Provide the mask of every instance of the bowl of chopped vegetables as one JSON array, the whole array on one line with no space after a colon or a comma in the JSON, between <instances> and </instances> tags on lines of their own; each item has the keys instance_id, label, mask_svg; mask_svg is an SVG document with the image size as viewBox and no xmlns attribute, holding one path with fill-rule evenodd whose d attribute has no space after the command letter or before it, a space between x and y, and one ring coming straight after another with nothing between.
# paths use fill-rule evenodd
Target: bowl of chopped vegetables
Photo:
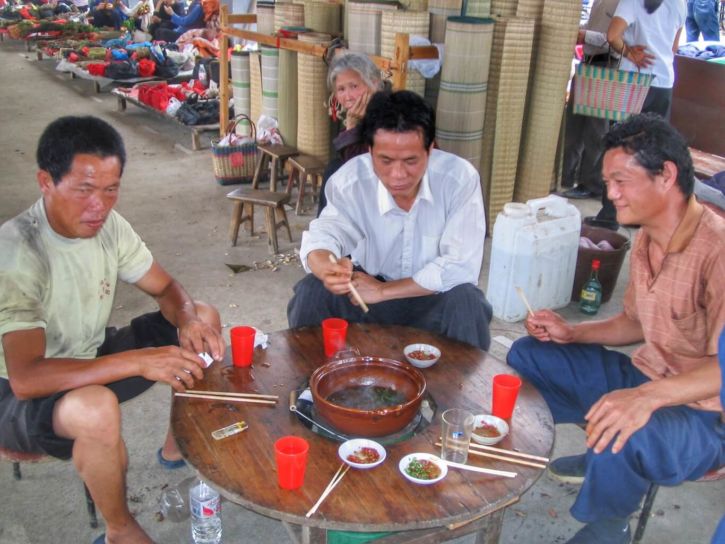
<instances>
[{"instance_id":1,"label":"bowl of chopped vegetables","mask_svg":"<svg viewBox=\"0 0 725 544\"><path fill-rule=\"evenodd\" d=\"M413 453L402 458L399 463L399 471L410 481L418 484L427 485L433 484L443 479L447 475L448 467L440 458L433 454L425 453Z\"/></svg>"},{"instance_id":2,"label":"bowl of chopped vegetables","mask_svg":"<svg viewBox=\"0 0 725 544\"><path fill-rule=\"evenodd\" d=\"M509 427L506 421L493 415L484 414L475 416L471 438L476 442L483 445L493 445L501 441L509 433Z\"/></svg>"},{"instance_id":3,"label":"bowl of chopped vegetables","mask_svg":"<svg viewBox=\"0 0 725 544\"><path fill-rule=\"evenodd\" d=\"M404 354L409 363L418 368L427 368L432 366L437 362L441 355L440 350L434 346L428 344L419 343L409 345L404 348Z\"/></svg>"},{"instance_id":4,"label":"bowl of chopped vegetables","mask_svg":"<svg viewBox=\"0 0 725 544\"><path fill-rule=\"evenodd\" d=\"M362 469L368 469L379 465L386 459L386 450L382 445L372 440L360 438L349 440L341 444L338 449L338 454L342 461L355 468Z\"/></svg>"}]
</instances>

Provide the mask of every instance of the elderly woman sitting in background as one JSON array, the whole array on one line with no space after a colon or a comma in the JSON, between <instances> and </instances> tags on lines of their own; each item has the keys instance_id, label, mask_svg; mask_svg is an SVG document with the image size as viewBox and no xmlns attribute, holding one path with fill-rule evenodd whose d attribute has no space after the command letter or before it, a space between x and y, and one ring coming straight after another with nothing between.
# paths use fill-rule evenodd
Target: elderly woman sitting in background
<instances>
[{"instance_id":1,"label":"elderly woman sitting in background","mask_svg":"<svg viewBox=\"0 0 725 544\"><path fill-rule=\"evenodd\" d=\"M383 89L386 84L382 79L380 71L367 55L349 52L335 57L330 64L328 75L328 87L331 92L329 103L330 115L334 121L343 120L344 128L332 142L338 156L332 159L325 170L319 198L318 216L327 203L324 191L326 183L330 176L346 162L355 156L366 153L368 149L358 129L359 122L364 116L370 97L376 92Z\"/></svg>"}]
</instances>

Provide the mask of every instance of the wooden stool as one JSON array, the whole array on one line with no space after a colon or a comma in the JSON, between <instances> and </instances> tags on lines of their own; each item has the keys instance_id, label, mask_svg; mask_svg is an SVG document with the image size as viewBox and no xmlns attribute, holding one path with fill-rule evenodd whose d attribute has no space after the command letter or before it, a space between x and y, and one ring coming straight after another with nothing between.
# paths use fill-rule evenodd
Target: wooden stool
<instances>
[{"instance_id":1,"label":"wooden stool","mask_svg":"<svg viewBox=\"0 0 725 544\"><path fill-rule=\"evenodd\" d=\"M20 468L20 463L37 463L47 461L50 459L47 455L39 453L31 453L14 451L6 448L0 447L0 460L12 462L13 466L13 475L16 480L21 480L22 476ZM89 517L89 521L90 527L94 529L98 527L98 522L95 508L95 504L87 488L84 483L84 488L86 499L86 504Z\"/></svg>"},{"instance_id":2,"label":"wooden stool","mask_svg":"<svg viewBox=\"0 0 725 544\"><path fill-rule=\"evenodd\" d=\"M659 488L659 484L651 483L645 497L632 542L634 544L639 544L643 538L647 523L651 516L651 512L656 495ZM701 478L695 482L716 481L725 478L725 466L707 473Z\"/></svg>"},{"instance_id":3,"label":"wooden stool","mask_svg":"<svg viewBox=\"0 0 725 544\"><path fill-rule=\"evenodd\" d=\"M272 254L278 253L277 229L282 226L286 227L288 233L289 241L293 241L290 228L284 206L290 199L289 194L246 188L239 188L227 194L227 198L235 200L230 226L229 235L234 247L236 244L240 225L249 220L250 225L250 234L254 235L254 205L265 206L265 220L269 247ZM249 209L245 215L245 207Z\"/></svg>"},{"instance_id":4,"label":"wooden stool","mask_svg":"<svg viewBox=\"0 0 725 544\"><path fill-rule=\"evenodd\" d=\"M299 155L289 159L289 166L290 170L287 188L287 194L291 194L292 188L296 180L298 187L298 194L295 209L296 215L301 215L305 186L309 180L312 186L313 202L317 202L317 196L318 188L322 181L322 175L325 169L325 165L320 161L314 157L307 155Z\"/></svg>"},{"instance_id":5,"label":"wooden stool","mask_svg":"<svg viewBox=\"0 0 725 544\"><path fill-rule=\"evenodd\" d=\"M300 153L296 148L289 146L274 144L272 145L259 145L258 148L260 153L258 159L252 184L252 189L258 189L261 173L267 163L271 162L270 191L276 191L276 187L278 176L278 170L282 169L285 160Z\"/></svg>"}]
</instances>

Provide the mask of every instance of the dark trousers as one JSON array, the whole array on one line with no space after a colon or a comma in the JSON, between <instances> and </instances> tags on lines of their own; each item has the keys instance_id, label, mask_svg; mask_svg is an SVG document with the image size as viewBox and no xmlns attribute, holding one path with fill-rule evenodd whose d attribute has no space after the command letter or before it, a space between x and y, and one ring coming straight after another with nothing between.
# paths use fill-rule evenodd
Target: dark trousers
<instances>
[{"instance_id":1,"label":"dark trousers","mask_svg":"<svg viewBox=\"0 0 725 544\"><path fill-rule=\"evenodd\" d=\"M482 291L472 284L463 284L443 293L426 296L392 300L370 305L370 311L366 314L358 307L352 304L347 296L342 296L331 294L313 274L308 274L294 286L294 295L288 304L287 313L289 326L293 328L307 326L319 326L322 321L329 317L339 317L355 323L373 323L409 326L437 333L475 346L485 351L490 347L489 323L492 317L492 310Z\"/></svg>"},{"instance_id":2,"label":"dark trousers","mask_svg":"<svg viewBox=\"0 0 725 544\"><path fill-rule=\"evenodd\" d=\"M572 93L567 103L565 111L565 143L563 159L563 185L567 187L580 185L596 195L601 194L603 189L602 174L603 139L609 128L609 120L574 114L573 109L575 84L572 84ZM608 59L591 61L591 65L608 67Z\"/></svg>"},{"instance_id":3,"label":"dark trousers","mask_svg":"<svg viewBox=\"0 0 725 544\"><path fill-rule=\"evenodd\" d=\"M43 453L62 459L70 459L74 441L55 435L52 419L55 404L67 391L57 393L47 397L19 400L14 396L8 380L0 378L0 446L16 451ZM178 330L162 316L161 312L154 312L134 318L129 325L120 329L107 328L104 341L97 352L97 357L137 349L170 345L178 345ZM136 397L156 383L139 376L134 376L105 385L116 395L120 403Z\"/></svg>"},{"instance_id":4,"label":"dark trousers","mask_svg":"<svg viewBox=\"0 0 725 544\"><path fill-rule=\"evenodd\" d=\"M650 87L644 102L642 109L642 113L654 113L658 114L668 121L670 120L672 97L672 88L668 88ZM608 199L606 189L602 193L602 208L598 213L596 219L616 221L616 210L610 200Z\"/></svg>"},{"instance_id":5,"label":"dark trousers","mask_svg":"<svg viewBox=\"0 0 725 544\"><path fill-rule=\"evenodd\" d=\"M696 480L710 470L725 464L725 425L721 422L719 413L696 410L683 405L656 410L646 425L632 435L619 453L613 454L610 447L598 455L589 448L586 454L586 470L585 479L570 513L577 519L585 523L606 519L627 517L636 511L651 483L673 486L687 480ZM507 362L538 389L548 404L556 423L583 423L585 414L602 395L613 390L636 387L650 380L633 366L628 356L596 345L571 344L561 345L550 342L540 342L531 337L524 337L515 342L509 353Z\"/></svg>"}]
</instances>

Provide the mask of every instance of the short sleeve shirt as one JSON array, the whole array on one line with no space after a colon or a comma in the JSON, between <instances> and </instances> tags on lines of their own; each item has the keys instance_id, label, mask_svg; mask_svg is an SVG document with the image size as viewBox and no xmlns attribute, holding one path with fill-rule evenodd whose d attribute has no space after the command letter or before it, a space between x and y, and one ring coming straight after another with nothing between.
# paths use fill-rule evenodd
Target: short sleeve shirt
<instances>
[{"instance_id":1,"label":"short sleeve shirt","mask_svg":"<svg viewBox=\"0 0 725 544\"><path fill-rule=\"evenodd\" d=\"M70 239L60 236L51 228L46 215L43 200L39 199L31 208L0 226L0 337L9 332L41 327L45 329L46 343L45 357L93 358L104 337L105 329L112 309L117 280L134 283L140 280L152 266L153 258L143 241L122 216L114 211L110 213L103 227L95 237L86 239ZM0 377L8 378L4 355L0 343Z\"/></svg>"},{"instance_id":2,"label":"short sleeve shirt","mask_svg":"<svg viewBox=\"0 0 725 544\"><path fill-rule=\"evenodd\" d=\"M643 0L621 0L616 9L615 16L625 20L628 25L623 35L624 42L629 46L642 45L646 46L647 52L655 56L652 66L640 70L645 73L651 73L655 75L651 85L660 88L672 88L675 80L674 67L674 54L672 48L677 31L683 26L686 16L686 9L684 0L664 0L657 10L650 14L646 11ZM637 66L627 59L623 59L620 66L622 70L634 72L638 70Z\"/></svg>"},{"instance_id":3,"label":"short sleeve shirt","mask_svg":"<svg viewBox=\"0 0 725 544\"><path fill-rule=\"evenodd\" d=\"M644 231L640 233L632 250L630 280L624 299L624 311L629 318L641 322L645 343L632 354L632 363L652 380L680 374L695 369L706 362L706 358L718 356L718 338L725 322L725 220L700 204L692 196L685 216L673 235L659 271L652 271L648 255L650 240ZM722 410L718 396L697 403L692 407L717 411Z\"/></svg>"}]
</instances>

